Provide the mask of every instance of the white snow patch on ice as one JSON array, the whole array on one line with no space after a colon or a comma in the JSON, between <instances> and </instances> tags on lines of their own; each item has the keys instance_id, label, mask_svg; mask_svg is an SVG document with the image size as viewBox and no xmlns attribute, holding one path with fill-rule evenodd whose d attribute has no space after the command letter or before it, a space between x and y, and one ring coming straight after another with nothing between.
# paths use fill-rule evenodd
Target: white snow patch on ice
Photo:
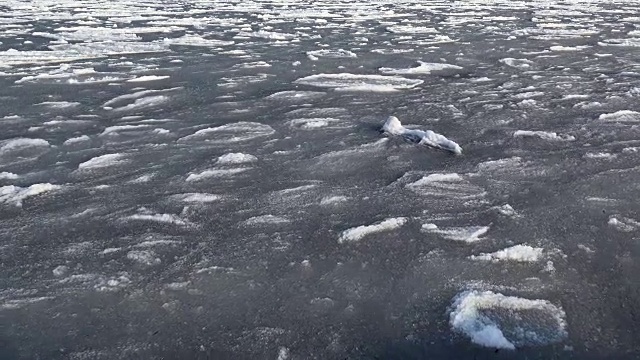
<instances>
[{"instance_id":1,"label":"white snow patch on ice","mask_svg":"<svg viewBox=\"0 0 640 360\"><path fill-rule=\"evenodd\" d=\"M399 217L395 218L388 218L378 223L371 225L364 225L348 229L342 232L338 239L338 243L356 242L371 234L391 231L401 227L407 223L407 218L403 217Z\"/></svg>"}]
</instances>

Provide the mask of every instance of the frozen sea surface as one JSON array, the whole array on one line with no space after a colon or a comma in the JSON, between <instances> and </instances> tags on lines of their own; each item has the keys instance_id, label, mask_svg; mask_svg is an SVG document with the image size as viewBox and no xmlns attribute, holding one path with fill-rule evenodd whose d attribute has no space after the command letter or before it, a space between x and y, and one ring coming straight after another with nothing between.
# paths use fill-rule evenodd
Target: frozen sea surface
<instances>
[{"instance_id":1,"label":"frozen sea surface","mask_svg":"<svg viewBox=\"0 0 640 360\"><path fill-rule=\"evenodd\" d=\"M640 359L640 101L640 3L636 1L503 1L319 1L3 0L0 5L0 359ZM399 119L397 126L381 131L388 118Z\"/></svg>"}]
</instances>

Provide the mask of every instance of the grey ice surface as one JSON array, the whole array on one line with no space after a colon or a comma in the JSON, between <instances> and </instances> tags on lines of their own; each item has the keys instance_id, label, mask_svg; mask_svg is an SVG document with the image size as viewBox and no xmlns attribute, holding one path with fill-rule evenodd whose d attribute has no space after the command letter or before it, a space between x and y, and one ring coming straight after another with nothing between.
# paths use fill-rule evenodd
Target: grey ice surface
<instances>
[{"instance_id":1,"label":"grey ice surface","mask_svg":"<svg viewBox=\"0 0 640 360\"><path fill-rule=\"evenodd\" d=\"M637 359L640 355L640 38L640 4L636 1L336 1L3 0L0 4L0 359ZM432 130L464 148L459 156L379 132L389 115L398 117L406 129Z\"/></svg>"}]
</instances>

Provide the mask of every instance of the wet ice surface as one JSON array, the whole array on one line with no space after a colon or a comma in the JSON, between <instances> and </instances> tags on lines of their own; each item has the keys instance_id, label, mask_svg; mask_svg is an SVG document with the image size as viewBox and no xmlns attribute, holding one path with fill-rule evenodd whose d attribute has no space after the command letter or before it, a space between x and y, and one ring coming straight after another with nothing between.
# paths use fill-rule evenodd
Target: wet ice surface
<instances>
[{"instance_id":1,"label":"wet ice surface","mask_svg":"<svg viewBox=\"0 0 640 360\"><path fill-rule=\"evenodd\" d=\"M0 5L0 335L3 359L108 359L151 358L268 359L637 358L640 237L640 127L639 4L631 2L462 1L458 2L216 1L7 1ZM379 132L389 115L398 117L410 129L427 129L455 140L465 151L459 156Z\"/></svg>"}]
</instances>

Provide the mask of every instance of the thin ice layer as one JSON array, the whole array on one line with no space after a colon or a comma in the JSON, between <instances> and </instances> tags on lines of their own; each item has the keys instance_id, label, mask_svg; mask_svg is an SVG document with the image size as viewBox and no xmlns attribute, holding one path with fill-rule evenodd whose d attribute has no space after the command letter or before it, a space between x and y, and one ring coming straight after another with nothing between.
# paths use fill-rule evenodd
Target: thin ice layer
<instances>
[{"instance_id":1,"label":"thin ice layer","mask_svg":"<svg viewBox=\"0 0 640 360\"><path fill-rule=\"evenodd\" d=\"M401 123L398 118L394 116L390 116L382 127L383 132L393 135L401 136L413 142L420 144L438 148L452 152L456 154L462 154L462 149L458 144L442 135L429 130L426 131L409 129L405 128Z\"/></svg>"}]
</instances>

